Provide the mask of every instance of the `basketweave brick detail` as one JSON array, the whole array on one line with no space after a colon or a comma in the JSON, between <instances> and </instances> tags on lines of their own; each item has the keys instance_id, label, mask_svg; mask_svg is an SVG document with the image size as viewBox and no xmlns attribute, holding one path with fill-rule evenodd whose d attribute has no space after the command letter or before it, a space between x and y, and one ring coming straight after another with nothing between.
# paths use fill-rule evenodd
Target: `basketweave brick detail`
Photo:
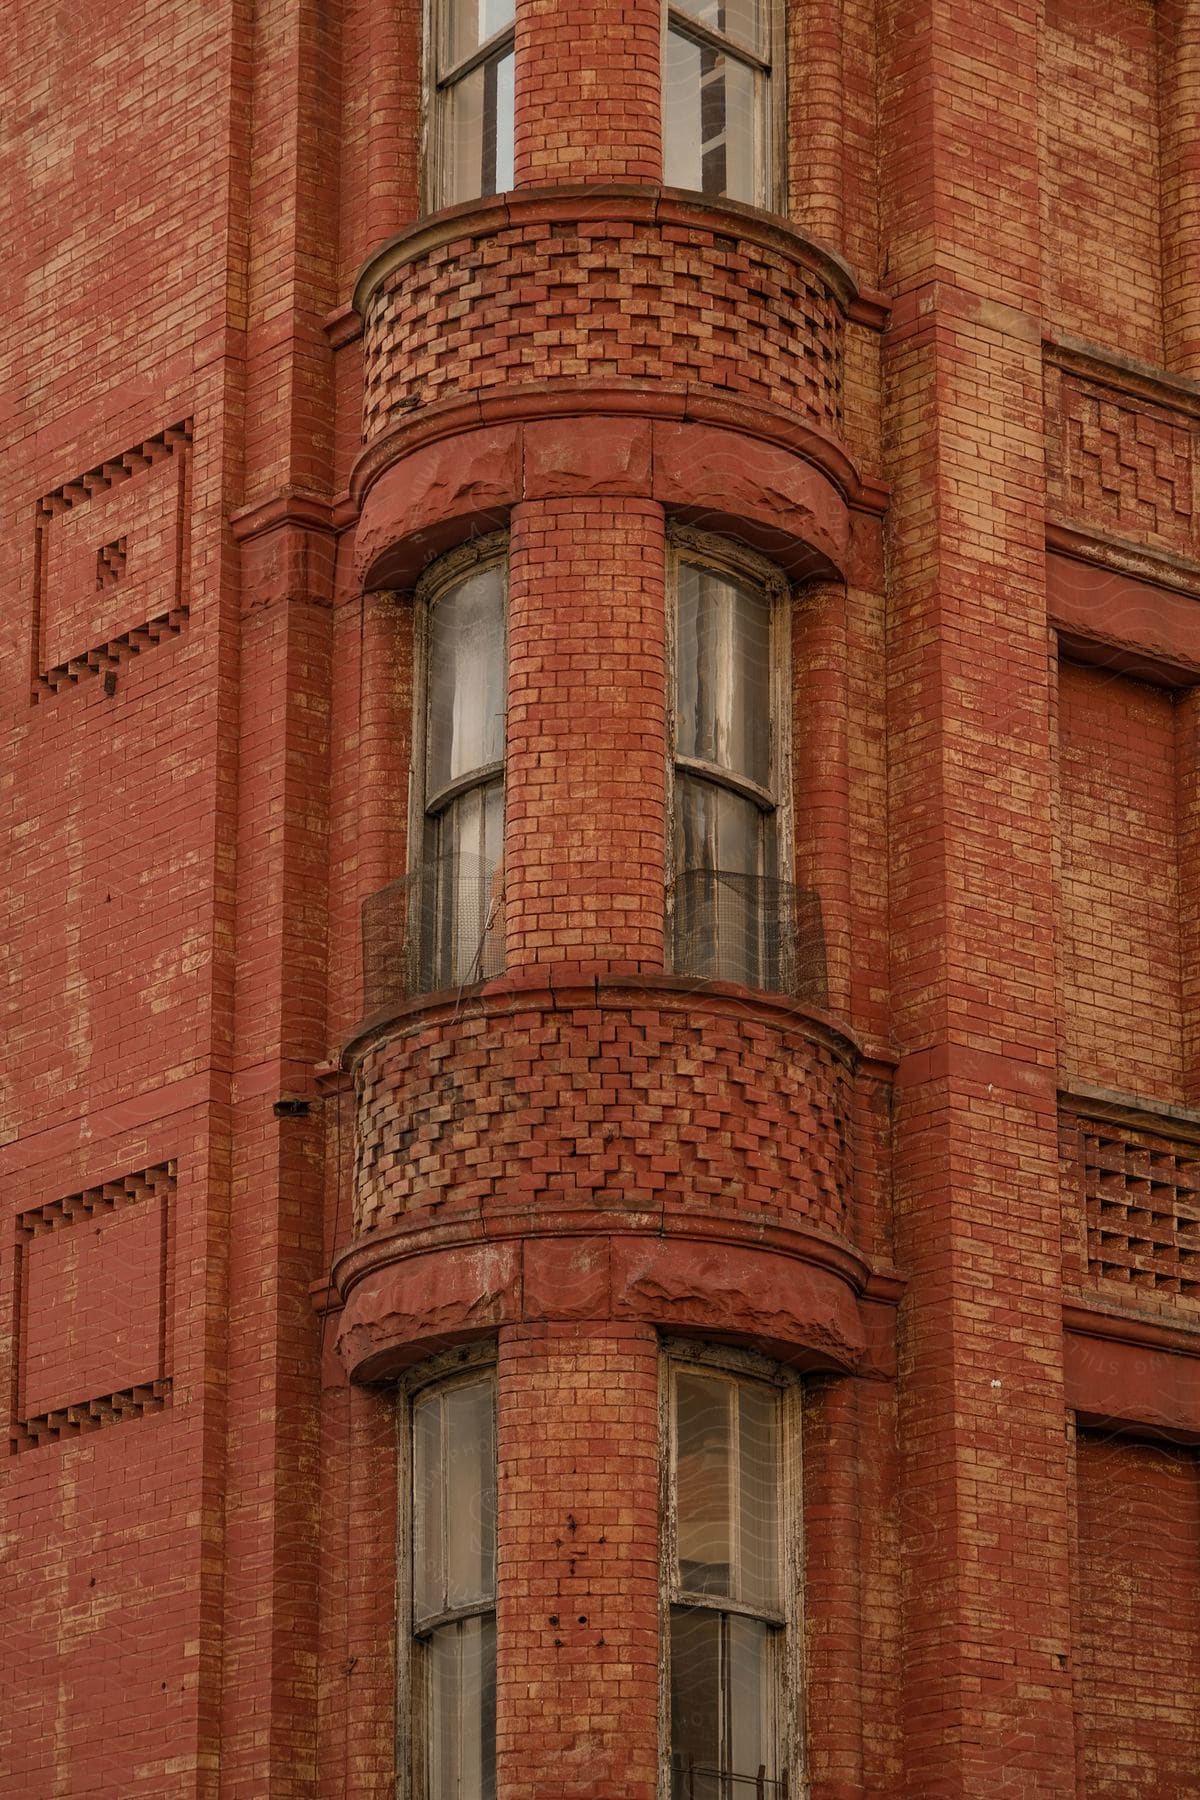
<instances>
[{"instance_id":1,"label":"basketweave brick detail","mask_svg":"<svg viewBox=\"0 0 1200 1800\"><path fill-rule=\"evenodd\" d=\"M369 443L420 404L496 390L514 383L580 378L628 379L661 387L701 386L782 407L835 436L841 420L842 320L837 300L819 273L782 250L710 229L660 224L646 218L499 223L494 217L396 268L367 299L364 338L364 440Z\"/></svg>"},{"instance_id":2,"label":"basketweave brick detail","mask_svg":"<svg viewBox=\"0 0 1200 1800\"><path fill-rule=\"evenodd\" d=\"M1074 1172L1078 1204L1082 1212L1087 1278L1099 1282L1117 1282L1153 1295L1191 1299L1200 1294L1200 1143L1066 1113L1061 1123L1064 1164Z\"/></svg>"},{"instance_id":3,"label":"basketweave brick detail","mask_svg":"<svg viewBox=\"0 0 1200 1800\"><path fill-rule=\"evenodd\" d=\"M56 1199L17 1214L15 1250L18 1326L12 1437L17 1448L26 1448L161 1409L169 1399L172 1384L164 1366L171 1277L168 1248L171 1207L176 1187L176 1165L168 1161Z\"/></svg>"},{"instance_id":4,"label":"basketweave brick detail","mask_svg":"<svg viewBox=\"0 0 1200 1800\"><path fill-rule=\"evenodd\" d=\"M852 1079L849 1054L797 1023L764 1022L736 1005L727 1011L687 1008L602 997L598 1003L491 1007L486 998L470 1016L448 1011L402 1026L369 1047L358 1066L356 1234L404 1224L415 1227L541 1203L750 1215L763 1224L806 1224L837 1233L846 1226L850 1195L849 1129Z\"/></svg>"},{"instance_id":5,"label":"basketweave brick detail","mask_svg":"<svg viewBox=\"0 0 1200 1800\"><path fill-rule=\"evenodd\" d=\"M1183 554L1195 555L1195 424L1185 414L1174 414L1133 395L1125 396L1064 376L1060 393L1061 469L1053 489L1068 518L1112 535L1146 539Z\"/></svg>"}]
</instances>

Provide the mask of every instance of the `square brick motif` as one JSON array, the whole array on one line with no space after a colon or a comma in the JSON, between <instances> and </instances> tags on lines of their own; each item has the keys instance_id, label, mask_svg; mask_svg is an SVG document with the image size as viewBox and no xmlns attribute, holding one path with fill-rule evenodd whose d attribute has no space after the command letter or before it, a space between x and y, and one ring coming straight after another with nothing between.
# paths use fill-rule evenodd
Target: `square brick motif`
<instances>
[{"instance_id":1,"label":"square brick motif","mask_svg":"<svg viewBox=\"0 0 1200 1800\"><path fill-rule=\"evenodd\" d=\"M170 1165L162 1165L19 1215L20 1331L16 1436L27 1441L108 1422L161 1404L168 1386L165 1366L169 1289L169 1202L175 1182Z\"/></svg>"},{"instance_id":2,"label":"square brick motif","mask_svg":"<svg viewBox=\"0 0 1200 1800\"><path fill-rule=\"evenodd\" d=\"M54 688L114 664L183 626L188 606L190 424L186 420L76 478L37 502L38 553L34 610L34 689Z\"/></svg>"}]
</instances>

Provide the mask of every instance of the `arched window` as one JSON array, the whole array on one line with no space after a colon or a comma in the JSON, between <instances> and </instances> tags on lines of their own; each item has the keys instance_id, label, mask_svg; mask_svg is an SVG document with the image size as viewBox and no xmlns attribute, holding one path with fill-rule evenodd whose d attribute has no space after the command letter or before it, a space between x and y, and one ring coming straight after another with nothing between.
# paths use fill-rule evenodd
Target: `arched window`
<instances>
[{"instance_id":1,"label":"arched window","mask_svg":"<svg viewBox=\"0 0 1200 1800\"><path fill-rule=\"evenodd\" d=\"M416 831L421 867L417 903L418 989L426 992L487 978L501 967L500 871L503 845L506 688L507 543L494 539L443 560L421 586L417 621L424 624L424 734L417 747L417 785L420 801Z\"/></svg>"},{"instance_id":2,"label":"arched window","mask_svg":"<svg viewBox=\"0 0 1200 1800\"><path fill-rule=\"evenodd\" d=\"M668 1363L667 1432L670 1501L666 1555L669 1614L670 1800L736 1800L758 1794L765 1800L786 1800L789 1778L798 1793L798 1771L791 1751L794 1680L788 1664L799 1643L793 1606L797 1587L789 1498L795 1491L797 1452L796 1392L780 1383L743 1373L741 1368L671 1357Z\"/></svg>"},{"instance_id":3,"label":"arched window","mask_svg":"<svg viewBox=\"0 0 1200 1800\"><path fill-rule=\"evenodd\" d=\"M783 35L774 25L774 0L673 0L666 8L663 106L666 183L763 207L779 207L776 138L781 81L774 68L772 39Z\"/></svg>"},{"instance_id":4,"label":"arched window","mask_svg":"<svg viewBox=\"0 0 1200 1800\"><path fill-rule=\"evenodd\" d=\"M428 29L431 102L430 163L427 182L429 205L433 209L509 190L513 183L514 107L514 0L432 0Z\"/></svg>"},{"instance_id":5,"label":"arched window","mask_svg":"<svg viewBox=\"0 0 1200 1800\"><path fill-rule=\"evenodd\" d=\"M496 1668L495 1641L495 1526L496 1504L495 1395L493 1370L475 1370L419 1390L411 1399L409 1424L411 1596L409 1661L414 1701L410 1792L413 1800L493 1800L495 1790Z\"/></svg>"},{"instance_id":6,"label":"arched window","mask_svg":"<svg viewBox=\"0 0 1200 1800\"><path fill-rule=\"evenodd\" d=\"M674 971L772 989L784 985L785 927L791 915L789 895L779 877L786 864L786 809L782 804L786 766L786 647L781 638L783 579L756 558L738 557L733 546L692 534L679 534L674 546L675 634L673 844L670 919Z\"/></svg>"}]
</instances>

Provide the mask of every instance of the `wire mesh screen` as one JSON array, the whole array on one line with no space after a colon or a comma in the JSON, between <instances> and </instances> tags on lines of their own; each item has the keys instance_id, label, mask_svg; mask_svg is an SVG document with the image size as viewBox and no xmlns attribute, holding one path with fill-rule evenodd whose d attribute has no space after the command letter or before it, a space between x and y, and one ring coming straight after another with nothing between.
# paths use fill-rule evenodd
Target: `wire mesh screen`
<instances>
[{"instance_id":1,"label":"wire mesh screen","mask_svg":"<svg viewBox=\"0 0 1200 1800\"><path fill-rule=\"evenodd\" d=\"M414 996L490 979L503 971L503 867L490 867L480 858L457 854L436 859L365 899L362 909L362 936L364 1011L367 1016Z\"/></svg>"},{"instance_id":2,"label":"wire mesh screen","mask_svg":"<svg viewBox=\"0 0 1200 1800\"><path fill-rule=\"evenodd\" d=\"M781 880L718 870L684 870L675 880L671 924L674 972L703 979L732 981L750 987L793 994L817 1006L827 1006L828 994L824 936L819 895Z\"/></svg>"}]
</instances>

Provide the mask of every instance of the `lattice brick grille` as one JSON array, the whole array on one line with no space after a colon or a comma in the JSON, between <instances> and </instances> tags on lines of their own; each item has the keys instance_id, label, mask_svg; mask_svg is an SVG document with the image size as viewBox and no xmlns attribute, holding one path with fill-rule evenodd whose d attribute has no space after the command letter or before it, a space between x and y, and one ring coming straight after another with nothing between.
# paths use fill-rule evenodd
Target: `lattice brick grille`
<instances>
[{"instance_id":1,"label":"lattice brick grille","mask_svg":"<svg viewBox=\"0 0 1200 1800\"><path fill-rule=\"evenodd\" d=\"M1122 1127L1080 1120L1088 1272L1093 1278L1118 1282L1155 1293L1188 1297L1200 1295L1200 1146Z\"/></svg>"}]
</instances>

